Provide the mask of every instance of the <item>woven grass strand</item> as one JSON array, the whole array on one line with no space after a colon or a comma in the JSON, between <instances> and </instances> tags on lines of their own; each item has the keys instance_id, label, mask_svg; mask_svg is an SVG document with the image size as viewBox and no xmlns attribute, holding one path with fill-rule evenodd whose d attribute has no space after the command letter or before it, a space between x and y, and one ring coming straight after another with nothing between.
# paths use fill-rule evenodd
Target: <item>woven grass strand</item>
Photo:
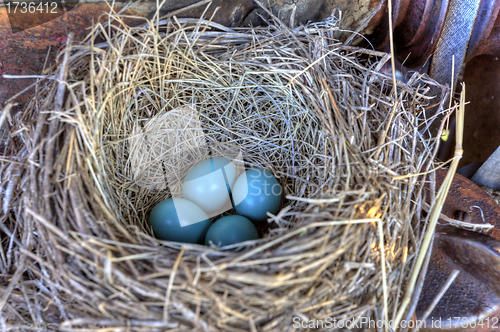
<instances>
[{"instance_id":1,"label":"woven grass strand","mask_svg":"<svg viewBox=\"0 0 500 332\"><path fill-rule=\"evenodd\" d=\"M9 119L4 108L2 119L11 139L0 162L1 198L8 203L0 216L1 328L6 331L28 329L60 331L161 331L165 330L234 331L292 331L295 317L302 321L378 319L394 319L425 233L426 218L421 215L427 171L434 169L438 138L429 139L425 130L432 119L424 119L428 87L437 83L418 73L394 87L391 77L380 71L390 58L384 53L344 45L338 41L339 31L328 22L288 29L272 23L266 28L224 28L205 20L169 19L133 27L125 25L119 15L110 14L107 24L96 24L83 44L68 44L65 51L68 58L49 75L63 80L45 80L24 110ZM148 213L156 203L171 196L168 190L146 190L137 184L129 158L134 132L154 116L190 104L198 110L208 146L230 141L242 150L247 167L263 167L271 171L281 182L286 198L279 214L270 216L263 238L249 243L243 251L222 251L202 246L156 241L147 223ZM105 42L94 44L93 40L98 34ZM57 94L59 86L65 86L65 95ZM395 88L398 101L389 93ZM380 143L380 131L387 133ZM385 120L393 112L392 122Z\"/></svg>"}]
</instances>

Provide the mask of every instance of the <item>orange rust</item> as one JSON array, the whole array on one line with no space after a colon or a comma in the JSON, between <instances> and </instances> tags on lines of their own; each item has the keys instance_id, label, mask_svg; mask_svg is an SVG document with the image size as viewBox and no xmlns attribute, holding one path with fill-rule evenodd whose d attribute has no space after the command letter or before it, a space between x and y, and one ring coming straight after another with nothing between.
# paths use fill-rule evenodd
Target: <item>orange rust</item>
<instances>
[{"instance_id":1,"label":"orange rust","mask_svg":"<svg viewBox=\"0 0 500 332\"><path fill-rule=\"evenodd\" d=\"M488 235L500 241L500 206L482 189L470 180L456 173L442 209L442 213L450 218L454 218L458 215L467 216L468 218L467 222L475 224L484 224L489 223L495 226L494 228L482 234ZM445 222L441 222L443 225L436 226L436 233L444 233L449 231L455 227L447 226ZM438 188L446 175L445 170L440 169L436 174Z\"/></svg>"},{"instance_id":2,"label":"orange rust","mask_svg":"<svg viewBox=\"0 0 500 332\"><path fill-rule=\"evenodd\" d=\"M42 73L45 59L48 55L48 66L53 64L58 50L64 43L69 32L74 32L76 41L82 41L89 32L88 28L96 21L104 22L107 18L104 14L110 11L109 6L101 4L80 4L65 14L43 24L23 31L12 32L6 7L0 8L0 74L21 75L38 75ZM0 76L0 109L7 99L33 83L35 79L5 79ZM19 28L23 27L22 22L30 20L37 16L40 21L44 20L44 15L32 15L23 17L15 15L14 19ZM127 9L124 14L139 17L144 17L148 14ZM27 99L33 91L16 100L21 102ZM127 24L132 24L139 22L139 18L135 20L125 19Z\"/></svg>"}]
</instances>

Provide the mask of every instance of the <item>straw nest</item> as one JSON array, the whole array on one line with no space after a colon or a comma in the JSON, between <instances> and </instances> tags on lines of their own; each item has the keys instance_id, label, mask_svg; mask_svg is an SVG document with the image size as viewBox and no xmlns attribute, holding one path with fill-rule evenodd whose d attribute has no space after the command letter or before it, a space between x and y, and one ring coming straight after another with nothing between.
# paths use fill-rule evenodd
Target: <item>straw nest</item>
<instances>
[{"instance_id":1,"label":"straw nest","mask_svg":"<svg viewBox=\"0 0 500 332\"><path fill-rule=\"evenodd\" d=\"M107 23L94 26L86 42L76 45L69 39L55 69L39 80L36 95L25 109L9 119L5 108L2 119L11 137L1 162L2 198L0 262L1 280L0 318L3 330L148 331L172 330L229 331L291 331L300 323L329 319L358 321L363 317L378 320L395 317L425 231L426 217L421 211L425 175L394 178L433 169L437 139L425 136L429 121L423 118L428 99L425 94L432 81L415 73L406 83L398 81L395 100L392 79L381 71L391 56L339 43L335 20L289 29L275 20L264 28L228 28L203 20L169 18L139 27L126 26L118 15L110 15ZM265 167L279 179L286 197L278 215L270 215L261 240L250 242L241 250L223 250L196 245L157 241L147 225L148 213L156 203L173 195L161 175L150 175L151 184L139 179L152 164L164 170L150 159L134 157L134 144L155 127L150 122L179 107L194 109L208 150L228 142L240 150L246 167ZM141 162L150 165L138 173ZM94 44L97 35L103 42Z\"/></svg>"}]
</instances>

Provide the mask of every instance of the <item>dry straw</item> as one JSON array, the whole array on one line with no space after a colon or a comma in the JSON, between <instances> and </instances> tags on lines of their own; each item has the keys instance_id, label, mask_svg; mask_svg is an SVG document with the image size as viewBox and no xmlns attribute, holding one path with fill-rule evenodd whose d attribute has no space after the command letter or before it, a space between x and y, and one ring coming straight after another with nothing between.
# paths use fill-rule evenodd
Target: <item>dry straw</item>
<instances>
[{"instance_id":1,"label":"dry straw","mask_svg":"<svg viewBox=\"0 0 500 332\"><path fill-rule=\"evenodd\" d=\"M292 331L299 322L360 321L363 316L375 320L395 319L397 314L412 317L416 294L406 287L417 258L426 256L419 251L426 232L427 214L421 212L425 202L434 202L434 197L423 198L427 172L435 168L434 157L438 140L427 136L430 120L422 118L430 99L424 94L434 82L415 73L406 83L398 81L393 95L393 80L381 71L391 57L386 54L345 45L338 41L339 30L331 21L289 29L276 20L264 28L227 28L205 20L169 18L163 21L154 20L141 27L126 26L119 15L109 15L108 23L95 25L83 44L68 43L60 55L58 67L38 81L37 94L25 109L9 119L4 109L2 119L10 134L10 142L1 160L2 196L0 262L0 325L2 330L109 331L158 331L169 330L232 331ZM271 215L262 239L248 243L242 251L223 251L202 246L157 241L147 225L148 212L158 202L169 197L169 189L145 189L137 183L130 158L131 142L145 132L139 131L150 118L187 105L196 108L208 146L229 141L241 149L247 167L259 166L270 170L279 180L287 197L279 214ZM104 43L93 43L98 34Z\"/></svg>"}]
</instances>

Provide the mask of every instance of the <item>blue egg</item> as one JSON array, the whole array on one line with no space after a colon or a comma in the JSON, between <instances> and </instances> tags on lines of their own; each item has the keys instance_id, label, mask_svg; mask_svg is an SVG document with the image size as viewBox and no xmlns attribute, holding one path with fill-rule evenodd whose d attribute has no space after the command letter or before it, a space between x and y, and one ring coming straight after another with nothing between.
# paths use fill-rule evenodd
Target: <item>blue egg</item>
<instances>
[{"instance_id":1,"label":"blue egg","mask_svg":"<svg viewBox=\"0 0 500 332\"><path fill-rule=\"evenodd\" d=\"M236 169L234 165L230 160L220 157L214 157L203 161L195 165L187 174L183 183L183 197L195 203L210 216L216 215L226 211L232 208L230 197L231 189L236 179Z\"/></svg>"},{"instance_id":2,"label":"blue egg","mask_svg":"<svg viewBox=\"0 0 500 332\"><path fill-rule=\"evenodd\" d=\"M152 210L149 217L149 222L155 236L160 239L169 241L189 243L203 243L206 234L211 225L211 221L205 212L195 204L188 200L180 198L171 198L160 202Z\"/></svg>"},{"instance_id":3,"label":"blue egg","mask_svg":"<svg viewBox=\"0 0 500 332\"><path fill-rule=\"evenodd\" d=\"M237 179L233 187L232 194L233 203L237 213L248 218L254 222L263 222L268 219L267 212L275 214L279 211L282 194L282 188L275 177L267 170L259 168L254 168L246 171Z\"/></svg>"},{"instance_id":4,"label":"blue egg","mask_svg":"<svg viewBox=\"0 0 500 332\"><path fill-rule=\"evenodd\" d=\"M251 221L242 216L236 215L229 215L217 220L209 229L205 238L205 245L209 246L211 243L218 246L225 246L259 238L258 231Z\"/></svg>"}]
</instances>

